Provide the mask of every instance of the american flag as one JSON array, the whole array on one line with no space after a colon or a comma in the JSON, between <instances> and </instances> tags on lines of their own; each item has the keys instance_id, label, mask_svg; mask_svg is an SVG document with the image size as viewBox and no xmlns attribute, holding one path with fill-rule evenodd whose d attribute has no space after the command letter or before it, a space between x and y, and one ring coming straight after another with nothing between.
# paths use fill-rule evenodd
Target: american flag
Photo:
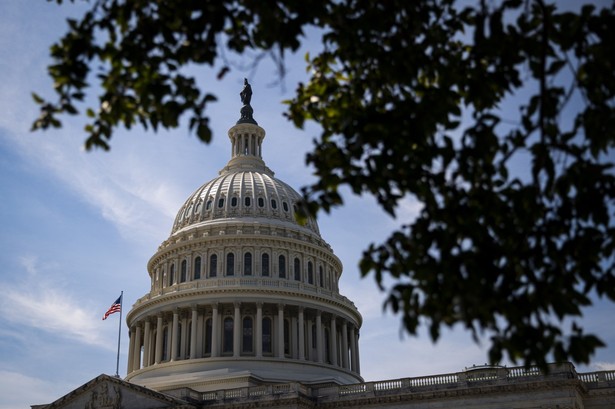
<instances>
[{"instance_id":1,"label":"american flag","mask_svg":"<svg viewBox=\"0 0 615 409\"><path fill-rule=\"evenodd\" d=\"M111 306L105 313L102 319L103 320L104 320L110 315L114 313L122 311L121 310L121 300L122 296L120 296Z\"/></svg>"}]
</instances>

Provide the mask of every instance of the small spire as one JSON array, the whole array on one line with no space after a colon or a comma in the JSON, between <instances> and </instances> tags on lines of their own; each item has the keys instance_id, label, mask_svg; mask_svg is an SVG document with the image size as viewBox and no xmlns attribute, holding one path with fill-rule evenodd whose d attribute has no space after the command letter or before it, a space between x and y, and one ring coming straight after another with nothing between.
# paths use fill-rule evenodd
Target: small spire
<instances>
[{"instance_id":1,"label":"small spire","mask_svg":"<svg viewBox=\"0 0 615 409\"><path fill-rule=\"evenodd\" d=\"M252 90L247 78L244 78L244 86L240 94L241 101L243 105L240 111L241 115L240 119L239 119L236 124L247 123L258 125L253 116L253 109L250 104L252 95Z\"/></svg>"}]
</instances>

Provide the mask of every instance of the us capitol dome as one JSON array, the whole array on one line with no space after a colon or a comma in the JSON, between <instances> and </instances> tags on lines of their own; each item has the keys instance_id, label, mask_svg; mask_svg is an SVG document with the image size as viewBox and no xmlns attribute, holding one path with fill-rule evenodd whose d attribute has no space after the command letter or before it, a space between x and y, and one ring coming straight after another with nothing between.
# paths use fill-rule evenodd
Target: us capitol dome
<instances>
[{"instance_id":1,"label":"us capitol dome","mask_svg":"<svg viewBox=\"0 0 615 409\"><path fill-rule=\"evenodd\" d=\"M275 177L261 157L265 131L253 118L250 85L245 81L240 119L228 132L232 156L218 176L198 188L179 209L170 234L149 261L147 268L151 281L150 291L136 302L126 317L131 334L126 381L160 391L186 387L201 392L231 388L290 382L300 382L307 385L328 383L340 385L361 383L358 340L362 319L355 305L338 291L343 265L320 234L316 220L310 219L302 225L295 218L296 203L302 198L292 187Z\"/></svg>"}]
</instances>

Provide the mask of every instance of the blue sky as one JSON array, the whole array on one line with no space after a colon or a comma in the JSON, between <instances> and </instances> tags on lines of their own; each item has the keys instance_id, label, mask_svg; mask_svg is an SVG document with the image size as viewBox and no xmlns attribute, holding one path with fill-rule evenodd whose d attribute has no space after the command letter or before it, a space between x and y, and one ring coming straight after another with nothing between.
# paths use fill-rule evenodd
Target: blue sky
<instances>
[{"instance_id":1,"label":"blue sky","mask_svg":"<svg viewBox=\"0 0 615 409\"><path fill-rule=\"evenodd\" d=\"M83 122L78 118L65 119L62 130L32 133L28 130L38 111L29 94L34 90L48 96L52 86L46 75L49 45L65 31L65 18L70 14L79 15L84 6L67 4L61 7L41 0L5 0L0 3L0 266L0 285L4 294L0 301L0 409L48 403L99 374L115 372L118 313L103 322L101 316L123 290L125 295L125 311L150 288L145 265L160 243L168 237L176 211L192 192L216 175L231 156L226 130L239 118L239 95L245 73L234 68L224 81L211 83L220 101L210 106L214 141L206 146L189 134L185 126L172 132L118 131L112 142L112 152L83 152ZM345 266L340 291L356 303L364 318L360 344L362 374L367 381L453 372L485 362L485 349L473 343L469 333L448 330L434 347L424 332L418 337L401 336L398 319L382 311L383 293L378 292L371 278L361 280L356 266L363 249L371 242L384 239L398 223L382 213L370 198L347 197L347 206L319 218L321 232ZM313 180L310 171L304 164L304 156L317 130L309 127L303 133L293 128L282 116L284 101L304 76L303 55L289 59L289 74L284 87L270 86L276 75L272 67L264 63L250 78L254 92L252 103L256 120L267 131L263 154L267 164L279 177L297 189ZM611 347L600 350L591 366L577 368L581 372L615 367L615 327L612 323L613 304L603 303L585 313L587 329L597 331ZM126 375L127 332L123 322L120 375ZM399 217L409 219L421 208L417 203L405 201ZM199 74L201 81L214 76L208 68L201 68Z\"/></svg>"}]
</instances>

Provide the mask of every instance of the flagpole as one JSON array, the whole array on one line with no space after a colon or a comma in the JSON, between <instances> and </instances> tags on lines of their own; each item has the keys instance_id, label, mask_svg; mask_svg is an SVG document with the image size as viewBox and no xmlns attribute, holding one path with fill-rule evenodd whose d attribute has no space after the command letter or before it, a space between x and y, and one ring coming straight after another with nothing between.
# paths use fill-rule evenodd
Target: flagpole
<instances>
[{"instance_id":1,"label":"flagpole","mask_svg":"<svg viewBox=\"0 0 615 409\"><path fill-rule=\"evenodd\" d=\"M118 328L118 340L117 355L116 368L116 372L115 377L119 378L119 365L120 349L121 329L122 317L123 295L123 291L121 291L120 302L120 314Z\"/></svg>"}]
</instances>

